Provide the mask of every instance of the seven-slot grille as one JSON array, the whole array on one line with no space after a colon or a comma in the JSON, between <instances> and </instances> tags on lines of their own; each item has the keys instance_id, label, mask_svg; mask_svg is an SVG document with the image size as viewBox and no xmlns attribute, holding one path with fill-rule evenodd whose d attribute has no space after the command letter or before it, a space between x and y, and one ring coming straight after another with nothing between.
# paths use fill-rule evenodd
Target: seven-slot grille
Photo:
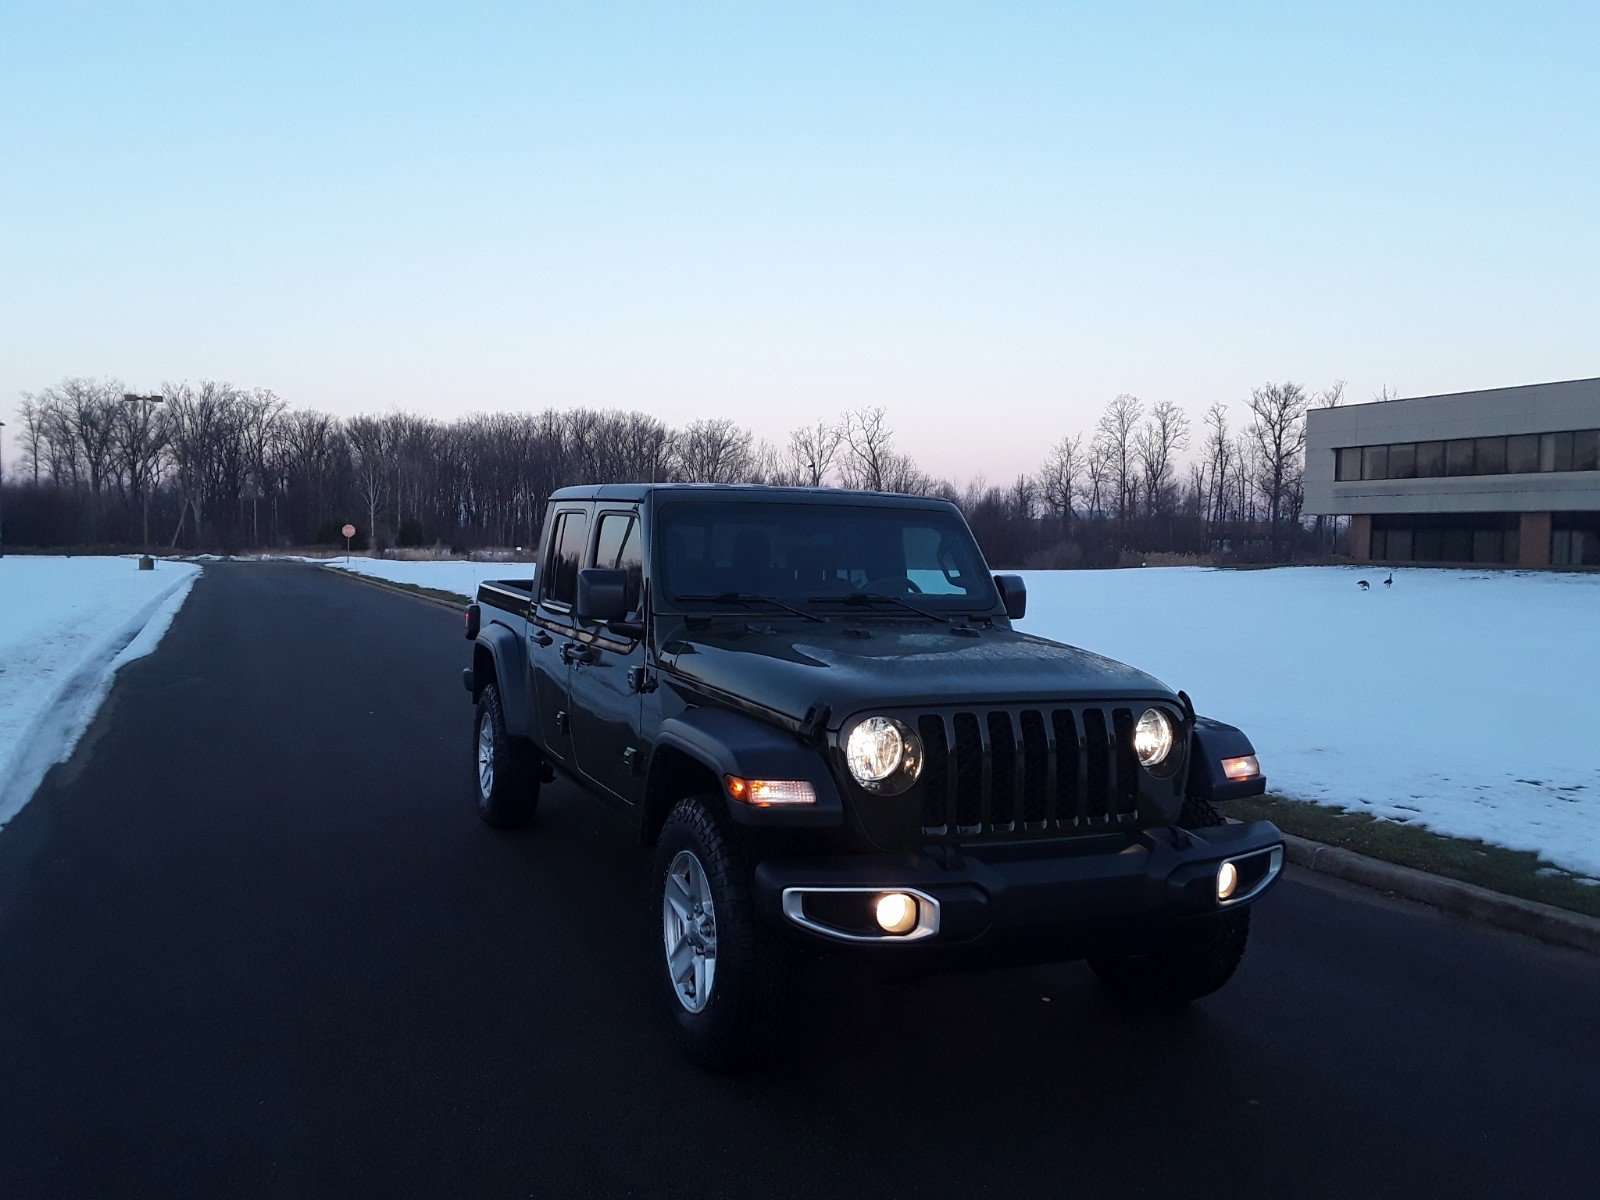
<instances>
[{"instance_id":1,"label":"seven-slot grille","mask_svg":"<svg viewBox=\"0 0 1600 1200\"><path fill-rule=\"evenodd\" d=\"M1138 818L1138 767L1133 748L1134 710L1124 707L1076 706L1072 707L994 708L922 714L914 722L925 748L922 830L930 839L998 835L1057 835L1111 828Z\"/></svg>"}]
</instances>

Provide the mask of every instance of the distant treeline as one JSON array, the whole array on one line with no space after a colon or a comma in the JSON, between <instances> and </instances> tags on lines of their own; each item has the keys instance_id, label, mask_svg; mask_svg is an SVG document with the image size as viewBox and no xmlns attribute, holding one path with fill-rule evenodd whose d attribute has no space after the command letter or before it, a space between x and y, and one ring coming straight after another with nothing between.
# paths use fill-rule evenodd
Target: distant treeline
<instances>
[{"instance_id":1,"label":"distant treeline","mask_svg":"<svg viewBox=\"0 0 1600 1200\"><path fill-rule=\"evenodd\" d=\"M1174 404L1118 396L1090 431L1062 437L1038 472L1003 487L933 479L898 449L885 410L872 407L794 430L781 446L765 442L730 419L705 419L676 429L643 412L583 409L481 414L445 421L407 413L344 418L289 406L273 392L211 381L163 386L156 400L128 398L117 381L73 378L25 397L6 450L4 541L13 548L128 547L140 544L147 500L152 543L159 549L210 551L342 544L340 526L355 524L358 548L532 546L550 493L561 486L593 482L685 481L837 486L944 496L961 504L994 566L1099 566L1162 553L1266 562L1331 549L1331 531L1306 528L1300 519L1305 416L1309 403L1338 404L1342 385L1311 397L1296 383L1270 384L1252 393L1237 429L1224 403L1207 410L1201 443L1183 471L1177 461L1191 445L1190 421Z\"/></svg>"}]
</instances>

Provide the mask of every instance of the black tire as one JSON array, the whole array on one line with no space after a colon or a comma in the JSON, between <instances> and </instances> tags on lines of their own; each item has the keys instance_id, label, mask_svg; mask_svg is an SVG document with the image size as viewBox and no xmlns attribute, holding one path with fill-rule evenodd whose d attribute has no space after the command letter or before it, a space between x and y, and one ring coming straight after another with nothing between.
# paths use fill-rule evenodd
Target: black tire
<instances>
[{"instance_id":1,"label":"black tire","mask_svg":"<svg viewBox=\"0 0 1600 1200\"><path fill-rule=\"evenodd\" d=\"M1181 828L1192 829L1214 827L1225 825L1227 821L1209 800L1194 796L1186 796L1181 807L1178 822Z\"/></svg>"},{"instance_id":2,"label":"black tire","mask_svg":"<svg viewBox=\"0 0 1600 1200\"><path fill-rule=\"evenodd\" d=\"M1249 936L1250 910L1243 908L1186 923L1172 933L1167 943L1151 953L1128 956L1092 958L1087 962L1109 992L1119 999L1142 1008L1177 1008L1216 992L1232 978L1242 959Z\"/></svg>"},{"instance_id":3,"label":"black tire","mask_svg":"<svg viewBox=\"0 0 1600 1200\"><path fill-rule=\"evenodd\" d=\"M496 686L489 683L481 692L477 703L473 730L474 786L479 815L486 824L497 829L513 829L526 825L536 810L540 792L535 751L525 740L510 736L506 731L503 710ZM483 787L482 754L486 723L492 756L489 788Z\"/></svg>"},{"instance_id":4,"label":"black tire","mask_svg":"<svg viewBox=\"0 0 1600 1200\"><path fill-rule=\"evenodd\" d=\"M763 927L756 911L750 867L740 847L736 829L718 811L722 797L712 795L682 799L672 810L663 827L655 855L652 922L656 929L661 997L685 1055L703 1068L731 1074L768 1062L780 1048L785 1027L786 1002L794 972L794 955L777 930ZM709 892L714 919L715 969L701 1009L693 1012L679 996L668 957L668 877L684 852L694 857Z\"/></svg>"}]
</instances>

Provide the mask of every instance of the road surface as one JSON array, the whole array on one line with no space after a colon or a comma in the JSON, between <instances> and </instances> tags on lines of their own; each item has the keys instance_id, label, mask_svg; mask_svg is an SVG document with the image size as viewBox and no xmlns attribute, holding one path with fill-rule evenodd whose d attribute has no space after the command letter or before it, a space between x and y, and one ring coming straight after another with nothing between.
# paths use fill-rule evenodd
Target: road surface
<instances>
[{"instance_id":1,"label":"road surface","mask_svg":"<svg viewBox=\"0 0 1600 1200\"><path fill-rule=\"evenodd\" d=\"M458 681L466 649L452 613L301 565L210 564L157 653L128 667L77 753L0 836L0 1197L807 1196L1562 1197L1593 1194L1600 1178L1600 966L1593 959L1293 873L1258 910L1253 948L1232 987L1184 1014L1151 1019L1117 1012L1079 964L881 984L822 969L804 995L792 1059L778 1071L730 1082L683 1063L652 1006L657 932L643 856L613 819L565 784L549 788L535 828L507 837L481 827L472 810L469 702Z\"/></svg>"}]
</instances>

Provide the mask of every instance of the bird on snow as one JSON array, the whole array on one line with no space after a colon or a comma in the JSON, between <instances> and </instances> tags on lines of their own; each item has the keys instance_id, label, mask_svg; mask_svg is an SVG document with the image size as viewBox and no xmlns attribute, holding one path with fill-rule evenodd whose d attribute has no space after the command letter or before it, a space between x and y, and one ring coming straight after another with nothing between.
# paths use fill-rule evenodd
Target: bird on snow
<instances>
[{"instance_id":1,"label":"bird on snow","mask_svg":"<svg viewBox=\"0 0 1600 1200\"><path fill-rule=\"evenodd\" d=\"M1357 581L1357 585L1361 590L1366 591L1370 589L1370 585L1368 581L1363 579Z\"/></svg>"},{"instance_id":2,"label":"bird on snow","mask_svg":"<svg viewBox=\"0 0 1600 1200\"><path fill-rule=\"evenodd\" d=\"M1392 570L1389 573L1387 578L1383 581L1383 585L1387 588L1392 587L1393 583L1393 575Z\"/></svg>"}]
</instances>

